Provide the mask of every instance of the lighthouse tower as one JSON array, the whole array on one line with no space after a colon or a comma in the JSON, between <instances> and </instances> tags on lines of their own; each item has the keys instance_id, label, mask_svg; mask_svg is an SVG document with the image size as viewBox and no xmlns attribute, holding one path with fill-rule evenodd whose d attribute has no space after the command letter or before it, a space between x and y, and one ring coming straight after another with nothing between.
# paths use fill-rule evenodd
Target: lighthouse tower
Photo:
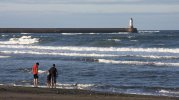
<instances>
[{"instance_id":1,"label":"lighthouse tower","mask_svg":"<svg viewBox=\"0 0 179 100\"><path fill-rule=\"evenodd\" d=\"M133 23L133 19L131 17L129 21L128 32L135 33L139 32L137 30L137 28L134 28Z\"/></svg>"},{"instance_id":2,"label":"lighthouse tower","mask_svg":"<svg viewBox=\"0 0 179 100\"><path fill-rule=\"evenodd\" d=\"M131 18L129 22L129 28L133 28L133 19Z\"/></svg>"}]
</instances>

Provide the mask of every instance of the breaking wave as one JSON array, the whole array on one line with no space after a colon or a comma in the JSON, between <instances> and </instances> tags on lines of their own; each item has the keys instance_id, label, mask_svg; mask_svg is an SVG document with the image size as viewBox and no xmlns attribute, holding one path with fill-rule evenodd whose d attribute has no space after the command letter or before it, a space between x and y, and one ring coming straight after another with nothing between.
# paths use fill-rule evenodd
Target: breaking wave
<instances>
[{"instance_id":1,"label":"breaking wave","mask_svg":"<svg viewBox=\"0 0 179 100\"><path fill-rule=\"evenodd\" d=\"M48 50L61 50L76 51L91 51L106 52L148 52L163 53L179 53L179 48L124 48L112 47L106 48L108 47L104 48L106 47L79 47L75 46L77 47L73 46L55 46L57 47L53 46L33 46L19 45L0 45L0 47L7 48L22 48L33 49ZM33 43L35 42L30 42ZM0 43L1 44L1 41Z\"/></svg>"},{"instance_id":2,"label":"breaking wave","mask_svg":"<svg viewBox=\"0 0 179 100\"><path fill-rule=\"evenodd\" d=\"M157 62L150 62L136 61L120 61L110 60L102 59L98 59L98 62L101 63L107 63L111 64L109 63L114 64L123 64L136 65L146 65L159 66L174 66L179 67L179 63L171 63Z\"/></svg>"},{"instance_id":3,"label":"breaking wave","mask_svg":"<svg viewBox=\"0 0 179 100\"><path fill-rule=\"evenodd\" d=\"M161 31L157 30L141 30L137 32L141 33L159 33Z\"/></svg>"},{"instance_id":4,"label":"breaking wave","mask_svg":"<svg viewBox=\"0 0 179 100\"><path fill-rule=\"evenodd\" d=\"M68 56L87 57L133 57L154 59L178 59L179 57L179 48L173 48L175 49L167 48L118 48L112 47L108 48L104 47L88 47L62 46L41 46L23 45L0 45L1 54L2 53L9 54L13 53L14 54L27 54L46 55L53 55L64 56Z\"/></svg>"},{"instance_id":5,"label":"breaking wave","mask_svg":"<svg viewBox=\"0 0 179 100\"><path fill-rule=\"evenodd\" d=\"M92 35L97 34L130 34L126 32L116 32L114 33L60 33L63 35L77 35L88 34Z\"/></svg>"},{"instance_id":6,"label":"breaking wave","mask_svg":"<svg viewBox=\"0 0 179 100\"><path fill-rule=\"evenodd\" d=\"M68 89L88 89L94 86L96 85L94 84L83 84L75 83L71 83L67 84L57 83L57 88Z\"/></svg>"},{"instance_id":7,"label":"breaking wave","mask_svg":"<svg viewBox=\"0 0 179 100\"><path fill-rule=\"evenodd\" d=\"M37 38L33 38L30 36L23 36L19 38L10 38L9 41L0 41L0 44L12 44L10 45L15 44L24 44L22 45L27 44L32 44L40 42L39 41L39 39Z\"/></svg>"},{"instance_id":8,"label":"breaking wave","mask_svg":"<svg viewBox=\"0 0 179 100\"><path fill-rule=\"evenodd\" d=\"M63 35L80 35L85 33L60 33Z\"/></svg>"},{"instance_id":9,"label":"breaking wave","mask_svg":"<svg viewBox=\"0 0 179 100\"><path fill-rule=\"evenodd\" d=\"M118 39L108 39L109 41L113 41L118 42L122 40Z\"/></svg>"},{"instance_id":10,"label":"breaking wave","mask_svg":"<svg viewBox=\"0 0 179 100\"><path fill-rule=\"evenodd\" d=\"M38 52L34 51L21 51L15 50L17 51L0 51L3 53L11 54L9 53L18 54L29 54L44 55L51 55L66 56L71 56L86 57L114 57L118 55L103 54L99 54L91 53L92 54L88 53L63 53L49 52L40 52L36 51Z\"/></svg>"},{"instance_id":11,"label":"breaking wave","mask_svg":"<svg viewBox=\"0 0 179 100\"><path fill-rule=\"evenodd\" d=\"M0 56L0 58L9 58L11 56Z\"/></svg>"},{"instance_id":12,"label":"breaking wave","mask_svg":"<svg viewBox=\"0 0 179 100\"><path fill-rule=\"evenodd\" d=\"M174 96L179 97L178 94L179 96L179 91L177 90L170 90L162 89L158 92L162 95L167 96Z\"/></svg>"},{"instance_id":13,"label":"breaking wave","mask_svg":"<svg viewBox=\"0 0 179 100\"><path fill-rule=\"evenodd\" d=\"M24 34L27 35L25 34L30 34L32 33L20 33L24 35Z\"/></svg>"}]
</instances>

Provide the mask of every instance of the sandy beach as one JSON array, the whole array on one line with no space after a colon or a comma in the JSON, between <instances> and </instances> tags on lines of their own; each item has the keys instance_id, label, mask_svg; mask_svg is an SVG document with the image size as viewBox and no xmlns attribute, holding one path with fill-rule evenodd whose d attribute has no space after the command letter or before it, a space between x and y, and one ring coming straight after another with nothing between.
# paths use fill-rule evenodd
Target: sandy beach
<instances>
[{"instance_id":1,"label":"sandy beach","mask_svg":"<svg viewBox=\"0 0 179 100\"><path fill-rule=\"evenodd\" d=\"M55 89L41 88L25 87L21 87L15 86L17 87L11 86L0 86L0 100L33 100L31 99L38 100L175 100L179 99L179 98L174 97L156 96L148 96L138 95L120 94L115 94L103 93L91 91L84 90L80 90L72 89L74 90L64 89Z\"/></svg>"}]
</instances>

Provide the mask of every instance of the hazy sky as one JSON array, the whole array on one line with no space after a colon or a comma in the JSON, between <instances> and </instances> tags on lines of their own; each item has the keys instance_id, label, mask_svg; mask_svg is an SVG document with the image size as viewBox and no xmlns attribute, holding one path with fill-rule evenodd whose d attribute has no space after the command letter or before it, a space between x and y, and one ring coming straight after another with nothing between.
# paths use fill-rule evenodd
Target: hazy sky
<instances>
[{"instance_id":1,"label":"hazy sky","mask_svg":"<svg viewBox=\"0 0 179 100\"><path fill-rule=\"evenodd\" d=\"M134 26L141 30L164 30L162 29L171 30L179 30L179 0L0 0L0 27L53 27L57 28L64 27L127 27L130 18L132 17L134 20Z\"/></svg>"}]
</instances>

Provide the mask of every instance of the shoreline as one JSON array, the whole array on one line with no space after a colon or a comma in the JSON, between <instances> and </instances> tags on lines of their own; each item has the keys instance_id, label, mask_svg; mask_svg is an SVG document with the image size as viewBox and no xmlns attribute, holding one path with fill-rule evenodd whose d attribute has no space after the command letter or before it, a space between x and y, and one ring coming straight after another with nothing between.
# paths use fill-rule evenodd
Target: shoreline
<instances>
[{"instance_id":1,"label":"shoreline","mask_svg":"<svg viewBox=\"0 0 179 100\"><path fill-rule=\"evenodd\" d=\"M57 100L78 100L113 100L120 100L118 99L127 100L174 100L179 99L179 98L175 97L159 96L142 95L128 94L120 94L110 93L91 91L87 90L71 89L57 89L43 88L25 87L20 86L16 86L0 85L0 100L29 100L33 99L44 100L52 100L50 99Z\"/></svg>"}]
</instances>

